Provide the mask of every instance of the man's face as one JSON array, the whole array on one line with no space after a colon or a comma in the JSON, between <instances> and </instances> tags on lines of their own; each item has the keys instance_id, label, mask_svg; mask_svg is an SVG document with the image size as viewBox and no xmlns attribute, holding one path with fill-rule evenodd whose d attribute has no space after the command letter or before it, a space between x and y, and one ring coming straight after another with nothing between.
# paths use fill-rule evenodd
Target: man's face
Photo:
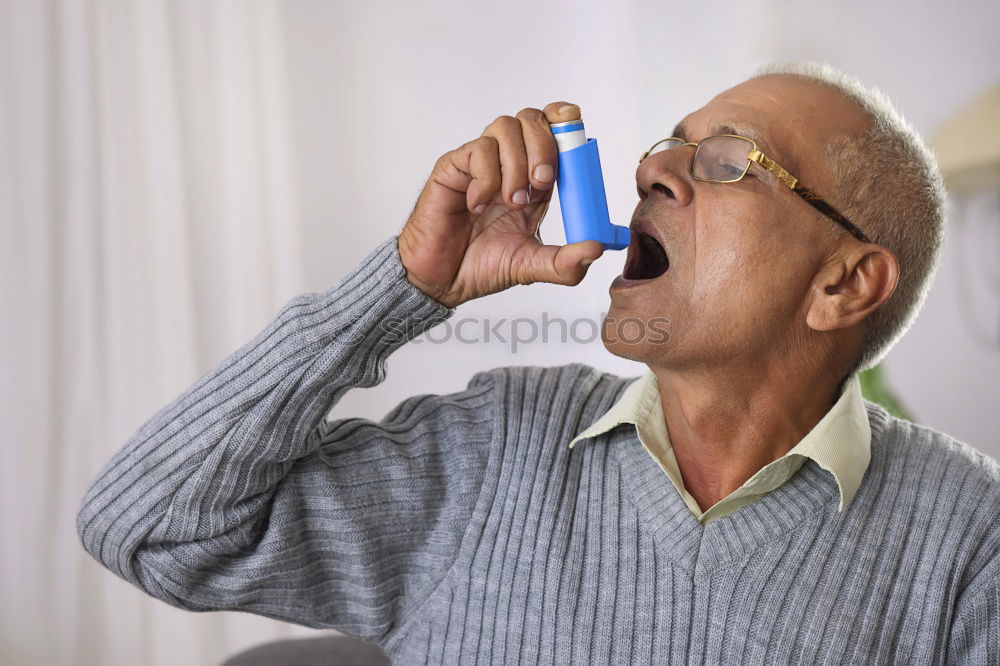
<instances>
[{"instance_id":1,"label":"man's face","mask_svg":"<svg viewBox=\"0 0 1000 666\"><path fill-rule=\"evenodd\" d=\"M632 239L623 276L611 286L611 306L601 333L606 347L616 355L663 367L682 368L759 363L777 354L784 354L806 331L804 306L806 293L816 273L845 234L833 221L823 216L760 165L753 163L743 180L726 184L697 181L690 174L695 147L686 146L651 154L638 167L636 177L640 201L633 216ZM821 153L824 142L838 135L863 131L868 121L862 111L837 92L801 79L766 77L745 82L723 92L681 121L682 137L694 143L714 134L735 133L755 139L760 150L837 208L839 195L831 189L831 177ZM665 250L667 271L654 246L643 242L644 231L655 238ZM641 339L636 321L643 322Z\"/></svg>"}]
</instances>

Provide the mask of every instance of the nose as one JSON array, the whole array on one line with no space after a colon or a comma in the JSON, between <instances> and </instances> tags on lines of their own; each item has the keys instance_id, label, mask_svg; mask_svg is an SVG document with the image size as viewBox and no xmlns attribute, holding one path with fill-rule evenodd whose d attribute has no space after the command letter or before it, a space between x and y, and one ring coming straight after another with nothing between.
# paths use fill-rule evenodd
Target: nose
<instances>
[{"instance_id":1,"label":"nose","mask_svg":"<svg viewBox=\"0 0 1000 666\"><path fill-rule=\"evenodd\" d=\"M693 196L693 186L690 175L690 166L694 150L686 147L679 147L650 155L639 164L636 174L637 190L641 202L645 201L647 197L655 195L657 200L674 207L685 207L691 203Z\"/></svg>"}]
</instances>

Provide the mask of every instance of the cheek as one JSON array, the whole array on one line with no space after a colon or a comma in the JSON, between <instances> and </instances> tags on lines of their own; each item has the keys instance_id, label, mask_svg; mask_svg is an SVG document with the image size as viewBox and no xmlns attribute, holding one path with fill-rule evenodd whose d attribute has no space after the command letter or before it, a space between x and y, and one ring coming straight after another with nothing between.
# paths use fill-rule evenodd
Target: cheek
<instances>
[{"instance_id":1,"label":"cheek","mask_svg":"<svg viewBox=\"0 0 1000 666\"><path fill-rule=\"evenodd\" d=\"M728 302L739 302L755 290L760 285L761 259L768 250L760 237L748 232L749 223L732 212L716 215L714 223L703 225L697 241L692 290L692 303L711 302L718 304Z\"/></svg>"},{"instance_id":2,"label":"cheek","mask_svg":"<svg viewBox=\"0 0 1000 666\"><path fill-rule=\"evenodd\" d=\"M712 304L716 319L767 319L787 309L794 265L789 263L794 255L782 238L777 225L772 225L762 218L748 218L746 208L728 210L717 215L714 223L704 225L699 235L691 302L695 304Z\"/></svg>"},{"instance_id":3,"label":"cheek","mask_svg":"<svg viewBox=\"0 0 1000 666\"><path fill-rule=\"evenodd\" d=\"M732 271L721 288L725 305L719 308L728 313L732 321L740 321L752 327L761 334L773 334L787 326L794 318L800 308L809 277L807 263L793 247L761 249L760 253L742 254L731 261Z\"/></svg>"}]
</instances>

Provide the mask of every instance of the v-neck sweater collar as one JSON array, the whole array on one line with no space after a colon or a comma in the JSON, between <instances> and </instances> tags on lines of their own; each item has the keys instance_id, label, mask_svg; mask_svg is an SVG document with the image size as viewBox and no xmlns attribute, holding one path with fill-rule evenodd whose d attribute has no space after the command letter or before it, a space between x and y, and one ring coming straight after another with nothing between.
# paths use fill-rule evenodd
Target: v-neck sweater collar
<instances>
[{"instance_id":1,"label":"v-neck sweater collar","mask_svg":"<svg viewBox=\"0 0 1000 666\"><path fill-rule=\"evenodd\" d=\"M838 511L843 511L855 495L870 461L871 433L859 379L856 374L847 379L834 405L796 445L779 458L767 464L731 493L703 511L685 487L666 425L655 376L651 371L630 383L611 407L592 424L569 442L570 449L580 441L598 436L623 423L634 424L639 440L671 481L693 515L704 524L717 520L756 500L760 496L785 483L807 459L811 459L833 476L838 488Z\"/></svg>"},{"instance_id":2,"label":"v-neck sweater collar","mask_svg":"<svg viewBox=\"0 0 1000 666\"><path fill-rule=\"evenodd\" d=\"M812 459L808 459L786 482L735 512L704 526L693 514L654 458L646 453L633 428L616 428L611 436L610 448L620 466L623 482L639 513L640 520L660 546L667 550L676 564L693 572L707 571L737 560L744 554L776 540L805 522L837 511L838 485L834 477ZM873 442L881 436L888 414L876 405L865 401Z\"/></svg>"}]
</instances>

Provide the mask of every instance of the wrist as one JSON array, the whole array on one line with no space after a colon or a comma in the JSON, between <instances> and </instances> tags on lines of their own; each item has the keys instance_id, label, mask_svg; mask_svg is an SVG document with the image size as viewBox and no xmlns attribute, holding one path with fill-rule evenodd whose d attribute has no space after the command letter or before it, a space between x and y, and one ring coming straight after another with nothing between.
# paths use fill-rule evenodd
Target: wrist
<instances>
[{"instance_id":1,"label":"wrist","mask_svg":"<svg viewBox=\"0 0 1000 666\"><path fill-rule=\"evenodd\" d=\"M406 280L424 294L438 303L446 307L453 308L462 302L449 294L449 288L431 284L420 279L410 267L412 263L412 256L406 234L400 234L397 238L397 246L400 262L404 270Z\"/></svg>"},{"instance_id":2,"label":"wrist","mask_svg":"<svg viewBox=\"0 0 1000 666\"><path fill-rule=\"evenodd\" d=\"M405 277L408 282L427 296L445 307L453 308L459 303L453 303L448 297L447 290L436 288L423 282L418 278L407 268L405 271Z\"/></svg>"}]
</instances>

